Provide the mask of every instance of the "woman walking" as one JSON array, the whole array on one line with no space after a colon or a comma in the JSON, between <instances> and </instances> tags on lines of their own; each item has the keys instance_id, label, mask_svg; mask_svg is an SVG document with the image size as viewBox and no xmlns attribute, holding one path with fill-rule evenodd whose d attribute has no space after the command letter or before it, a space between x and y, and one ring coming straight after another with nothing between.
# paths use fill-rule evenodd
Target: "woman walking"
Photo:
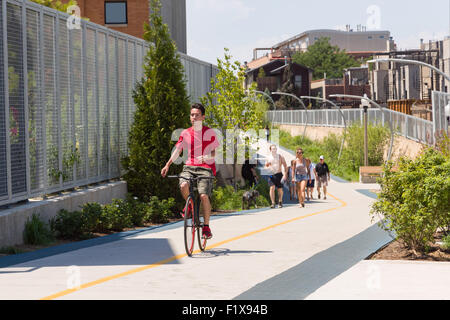
<instances>
[{"instance_id":1,"label":"woman walking","mask_svg":"<svg viewBox=\"0 0 450 320\"><path fill-rule=\"evenodd\" d=\"M309 179L307 182L306 190L307 196L307 200L309 201L314 199L313 197L313 193L315 185L316 175L315 167L314 165L310 159L306 159L306 162L309 169Z\"/></svg>"},{"instance_id":2,"label":"woman walking","mask_svg":"<svg viewBox=\"0 0 450 320\"><path fill-rule=\"evenodd\" d=\"M295 175L296 161L292 159L290 167L288 169L288 179L290 194L290 200L296 200L297 196L296 195L296 188Z\"/></svg>"},{"instance_id":3,"label":"woman walking","mask_svg":"<svg viewBox=\"0 0 450 320\"><path fill-rule=\"evenodd\" d=\"M299 207L305 207L305 191L308 179L309 179L308 172L309 174L309 169L307 165L306 161L303 157L303 149L299 148L298 148L296 152L296 158L295 163L296 167L295 169L295 173L297 188L299 204Z\"/></svg>"}]
</instances>

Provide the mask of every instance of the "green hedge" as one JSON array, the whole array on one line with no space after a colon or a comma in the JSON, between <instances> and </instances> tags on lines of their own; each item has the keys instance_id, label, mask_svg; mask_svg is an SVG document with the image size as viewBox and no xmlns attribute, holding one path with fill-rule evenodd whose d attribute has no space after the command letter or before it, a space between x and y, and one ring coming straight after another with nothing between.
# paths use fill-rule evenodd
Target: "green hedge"
<instances>
[{"instance_id":1,"label":"green hedge","mask_svg":"<svg viewBox=\"0 0 450 320\"><path fill-rule=\"evenodd\" d=\"M128 195L126 199L113 199L112 203L105 205L101 205L97 203L87 203L81 207L80 211L70 212L66 210L61 210L50 222L51 231L59 238L66 239L73 239L78 240L92 237L94 233L107 233L117 231L122 231L122 229L142 226L146 223L164 223L168 222L170 218L176 216L174 209L175 202L173 198L166 200L160 200L155 196L151 198L150 202L142 202Z\"/></svg>"},{"instance_id":2,"label":"green hedge","mask_svg":"<svg viewBox=\"0 0 450 320\"><path fill-rule=\"evenodd\" d=\"M393 231L400 240L416 255L426 252L430 245L434 243L434 233L439 229L448 233L450 229L450 157L442 152L429 148L422 153L416 160L412 160L401 158L397 164L398 170L392 170L393 163L384 166L384 178L380 178L381 190L378 199L372 206L371 214L374 219L377 215L385 219L382 227L386 230Z\"/></svg>"}]
</instances>

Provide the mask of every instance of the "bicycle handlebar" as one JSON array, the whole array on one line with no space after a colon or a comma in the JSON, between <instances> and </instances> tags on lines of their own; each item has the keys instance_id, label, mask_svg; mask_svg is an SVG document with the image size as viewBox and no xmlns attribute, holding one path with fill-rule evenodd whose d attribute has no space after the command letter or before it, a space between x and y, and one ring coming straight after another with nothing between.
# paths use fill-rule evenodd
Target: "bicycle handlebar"
<instances>
[{"instance_id":1,"label":"bicycle handlebar","mask_svg":"<svg viewBox=\"0 0 450 320\"><path fill-rule=\"evenodd\" d=\"M192 181L204 179L208 179L212 180L216 178L214 177L199 177L191 178L187 178L177 175L170 175L166 177L169 178L179 178L184 179L190 181Z\"/></svg>"}]
</instances>

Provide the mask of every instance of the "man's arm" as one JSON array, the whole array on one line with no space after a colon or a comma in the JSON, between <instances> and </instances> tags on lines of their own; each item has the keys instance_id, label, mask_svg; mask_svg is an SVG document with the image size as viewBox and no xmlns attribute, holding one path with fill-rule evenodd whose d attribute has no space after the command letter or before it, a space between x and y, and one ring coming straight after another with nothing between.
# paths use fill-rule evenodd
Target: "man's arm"
<instances>
[{"instance_id":1,"label":"man's arm","mask_svg":"<svg viewBox=\"0 0 450 320\"><path fill-rule=\"evenodd\" d=\"M162 178L166 176L170 166L173 162L177 160L181 153L182 149L180 149L176 148L176 149L172 154L170 158L164 167L161 171Z\"/></svg>"},{"instance_id":2,"label":"man's arm","mask_svg":"<svg viewBox=\"0 0 450 320\"><path fill-rule=\"evenodd\" d=\"M281 161L282 165L284 168L284 174L283 179L286 180L287 180L288 172L287 165L284 157L282 155L281 157Z\"/></svg>"}]
</instances>

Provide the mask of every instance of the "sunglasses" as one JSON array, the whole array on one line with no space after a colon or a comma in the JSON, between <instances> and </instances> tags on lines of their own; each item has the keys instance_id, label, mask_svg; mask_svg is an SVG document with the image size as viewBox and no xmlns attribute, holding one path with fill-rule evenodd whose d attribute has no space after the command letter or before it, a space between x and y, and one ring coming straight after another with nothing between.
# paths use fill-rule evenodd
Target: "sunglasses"
<instances>
[{"instance_id":1,"label":"sunglasses","mask_svg":"<svg viewBox=\"0 0 450 320\"><path fill-rule=\"evenodd\" d=\"M303 152L297 151L297 154L303 154Z\"/></svg>"}]
</instances>

